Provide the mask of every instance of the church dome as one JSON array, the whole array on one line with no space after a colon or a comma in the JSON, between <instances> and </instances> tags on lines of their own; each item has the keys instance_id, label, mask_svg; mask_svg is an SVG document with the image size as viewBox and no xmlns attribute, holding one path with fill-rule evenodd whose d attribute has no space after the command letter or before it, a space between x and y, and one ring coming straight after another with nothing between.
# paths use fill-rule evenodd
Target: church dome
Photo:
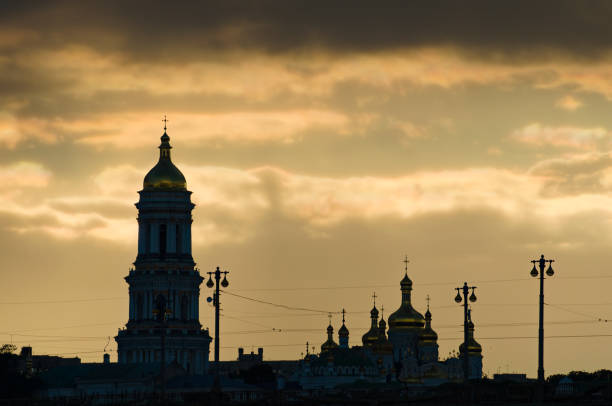
<instances>
[{"instance_id":1,"label":"church dome","mask_svg":"<svg viewBox=\"0 0 612 406\"><path fill-rule=\"evenodd\" d=\"M386 335L386 327L387 325L384 319L385 318L381 318L379 325L377 341L375 347L375 352L382 353L392 353L393 349L393 345L389 340Z\"/></svg>"},{"instance_id":2,"label":"church dome","mask_svg":"<svg viewBox=\"0 0 612 406\"><path fill-rule=\"evenodd\" d=\"M419 339L422 344L426 343L435 342L437 341L438 337L437 333L433 329L431 326L432 315L428 308L427 312L425 314L425 318L426 322L424 330L420 333Z\"/></svg>"},{"instance_id":3,"label":"church dome","mask_svg":"<svg viewBox=\"0 0 612 406\"><path fill-rule=\"evenodd\" d=\"M379 333L378 328L378 318L379 312L375 305L370 312L372 324L370 330L362 336L362 342L364 346L370 346L374 344L378 341L378 337Z\"/></svg>"},{"instance_id":4,"label":"church dome","mask_svg":"<svg viewBox=\"0 0 612 406\"><path fill-rule=\"evenodd\" d=\"M422 314L415 310L411 304L410 298L412 287L412 282L408 277L406 273L400 284L402 293L402 302L400 308L389 316L388 321L390 331L410 329L422 329L425 324L425 320Z\"/></svg>"},{"instance_id":5,"label":"church dome","mask_svg":"<svg viewBox=\"0 0 612 406\"><path fill-rule=\"evenodd\" d=\"M170 156L170 149L172 148L169 142L170 138L165 131L161 138L160 153L159 161L146 175L143 182L143 190L179 190L183 191L187 190L186 180L184 176L181 172L172 162Z\"/></svg>"},{"instance_id":6,"label":"church dome","mask_svg":"<svg viewBox=\"0 0 612 406\"><path fill-rule=\"evenodd\" d=\"M339 330L339 336L343 337L347 337L349 335L349 331L347 327L346 327L344 323Z\"/></svg>"},{"instance_id":7,"label":"church dome","mask_svg":"<svg viewBox=\"0 0 612 406\"><path fill-rule=\"evenodd\" d=\"M389 323L390 329L410 329L415 328L420 329L424 327L424 319L422 315L411 306L406 306L402 305L398 310L389 316Z\"/></svg>"},{"instance_id":8,"label":"church dome","mask_svg":"<svg viewBox=\"0 0 612 406\"><path fill-rule=\"evenodd\" d=\"M324 352L329 351L338 347L338 344L333 341L333 328L330 324L327 328L327 333L328 337L327 341L322 344L321 347L321 352Z\"/></svg>"},{"instance_id":9,"label":"church dome","mask_svg":"<svg viewBox=\"0 0 612 406\"><path fill-rule=\"evenodd\" d=\"M471 319L471 314L468 323L468 342L467 348L469 354L478 354L482 353L482 348L480 344L475 340L474 335L474 331L475 329L474 324ZM465 343L462 343L459 347L460 354L465 351Z\"/></svg>"}]
</instances>

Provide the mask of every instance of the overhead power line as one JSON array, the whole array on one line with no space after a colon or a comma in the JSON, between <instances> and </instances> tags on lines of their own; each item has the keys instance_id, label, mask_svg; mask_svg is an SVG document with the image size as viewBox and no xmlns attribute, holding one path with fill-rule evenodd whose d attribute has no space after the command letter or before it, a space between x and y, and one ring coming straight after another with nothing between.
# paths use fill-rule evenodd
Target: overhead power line
<instances>
[{"instance_id":1,"label":"overhead power line","mask_svg":"<svg viewBox=\"0 0 612 406\"><path fill-rule=\"evenodd\" d=\"M222 290L225 294L247 300L276 307L285 309L290 310L294 310L311 312L323 314L339 314L339 311L333 311L316 309L300 307L296 307L282 304L274 303L258 299L240 295L230 292Z\"/></svg>"},{"instance_id":2,"label":"overhead power line","mask_svg":"<svg viewBox=\"0 0 612 406\"><path fill-rule=\"evenodd\" d=\"M319 290L363 289L384 288L397 288L398 284L387 284L383 285L355 285L333 286L295 287L261 288L252 288L240 289L234 290L239 292L246 291L296 291ZM25 305L48 304L77 303L120 300L127 300L129 296L116 297L86 298L62 299L54 299L30 301L14 301L0 302L0 305ZM474 283L485 284L492 283L524 282L532 280L529 278L514 278L510 279L502 279L480 280L475 281ZM580 280L611 279L611 275L585 275L581 276L557 278L560 280ZM430 282L420 283L419 286L434 286L455 285L456 281L448 282ZM612 305L612 303L601 303L585 304L587 303L578 305ZM319 311L325 313L330 313L326 311Z\"/></svg>"},{"instance_id":3,"label":"overhead power line","mask_svg":"<svg viewBox=\"0 0 612 406\"><path fill-rule=\"evenodd\" d=\"M24 305L47 304L74 303L85 302L107 301L118 300L124 300L128 299L127 295L126 297L118 297L98 298L76 299L65 299L53 300L31 301L7 302L0 302L0 305Z\"/></svg>"}]
</instances>

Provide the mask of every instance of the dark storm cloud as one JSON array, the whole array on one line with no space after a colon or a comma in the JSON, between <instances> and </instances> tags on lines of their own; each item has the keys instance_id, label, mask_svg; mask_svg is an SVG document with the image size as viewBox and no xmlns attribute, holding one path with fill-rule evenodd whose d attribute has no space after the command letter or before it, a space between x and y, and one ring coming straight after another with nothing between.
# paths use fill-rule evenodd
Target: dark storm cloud
<instances>
[{"instance_id":1,"label":"dark storm cloud","mask_svg":"<svg viewBox=\"0 0 612 406\"><path fill-rule=\"evenodd\" d=\"M248 49L273 53L281 53L314 49L333 52L373 51L424 46L453 46L491 58L504 58L510 56L515 59L542 57L553 51L581 57L595 57L607 52L612 42L612 3L601 1L582 2L570 1L470 1L464 2L442 1L390 1L378 3L359 1L258 1L154 2L48 2L43 4L17 3L5 4L1 13L2 26L36 31L39 35L37 41L56 46L72 43L85 43L99 48L119 50L133 57L162 59L166 57L203 58L211 52Z\"/></svg>"}]
</instances>

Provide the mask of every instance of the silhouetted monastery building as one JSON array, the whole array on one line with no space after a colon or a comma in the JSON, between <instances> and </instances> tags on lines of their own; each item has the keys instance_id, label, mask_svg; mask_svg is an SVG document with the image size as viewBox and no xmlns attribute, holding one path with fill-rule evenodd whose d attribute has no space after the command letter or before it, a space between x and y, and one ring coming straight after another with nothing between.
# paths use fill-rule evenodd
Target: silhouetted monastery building
<instances>
[{"instance_id":1,"label":"silhouetted monastery building","mask_svg":"<svg viewBox=\"0 0 612 406\"><path fill-rule=\"evenodd\" d=\"M304 389L331 388L361 381L376 383L401 382L405 384L423 385L436 385L451 381L459 381L463 379L463 370L462 359L467 349L469 355L470 379L482 379L482 349L474 337L474 323L469 319L469 338L467 348L462 343L459 356L440 361L438 351L438 336L432 326L432 314L428 307L424 316L413 308L411 301L412 282L406 273L400 283L401 293L401 303L399 308L388 317L389 329L383 317L379 318L379 312L375 304L370 312L371 324L370 328L362 337L362 345L349 347L349 331L345 323L344 315L338 335L340 346L333 341L333 325L327 326L327 339L321 347L321 353L317 355L307 354L302 362L298 375L299 382Z\"/></svg>"},{"instance_id":2,"label":"silhouetted monastery building","mask_svg":"<svg viewBox=\"0 0 612 406\"><path fill-rule=\"evenodd\" d=\"M169 137L164 130L161 140L159 161L145 176L137 207L138 211L138 253L134 266L125 279L129 285L129 318L125 328L120 330L115 338L118 344L118 363L161 363L162 334L165 334L165 363L176 361L190 374L205 374L208 368L209 346L211 339L208 330L203 330L199 320L199 287L203 279L196 268L191 252L192 204L183 173L171 162ZM163 319L166 325L162 329Z\"/></svg>"},{"instance_id":3,"label":"silhouetted monastery building","mask_svg":"<svg viewBox=\"0 0 612 406\"><path fill-rule=\"evenodd\" d=\"M49 355L33 355L32 347L28 346L22 347L19 355L13 354L3 354L3 367L8 371L22 375L30 376L61 366L75 366L81 364L81 359L77 357L66 358L64 357Z\"/></svg>"}]
</instances>

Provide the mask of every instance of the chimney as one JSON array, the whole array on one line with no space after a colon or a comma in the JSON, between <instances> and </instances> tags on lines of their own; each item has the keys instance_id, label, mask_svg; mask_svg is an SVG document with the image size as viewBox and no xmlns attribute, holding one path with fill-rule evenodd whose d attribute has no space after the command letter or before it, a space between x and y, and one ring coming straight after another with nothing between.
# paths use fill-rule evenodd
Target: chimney
<instances>
[{"instance_id":1,"label":"chimney","mask_svg":"<svg viewBox=\"0 0 612 406\"><path fill-rule=\"evenodd\" d=\"M239 361L240 360L243 358L244 353L244 349L240 347L241 348L238 348Z\"/></svg>"},{"instance_id":2,"label":"chimney","mask_svg":"<svg viewBox=\"0 0 612 406\"><path fill-rule=\"evenodd\" d=\"M103 363L106 364L110 364L110 354L106 353L104 353L103 358Z\"/></svg>"},{"instance_id":3,"label":"chimney","mask_svg":"<svg viewBox=\"0 0 612 406\"><path fill-rule=\"evenodd\" d=\"M263 348L259 347L261 348L258 348L258 356L260 361L263 361Z\"/></svg>"}]
</instances>

